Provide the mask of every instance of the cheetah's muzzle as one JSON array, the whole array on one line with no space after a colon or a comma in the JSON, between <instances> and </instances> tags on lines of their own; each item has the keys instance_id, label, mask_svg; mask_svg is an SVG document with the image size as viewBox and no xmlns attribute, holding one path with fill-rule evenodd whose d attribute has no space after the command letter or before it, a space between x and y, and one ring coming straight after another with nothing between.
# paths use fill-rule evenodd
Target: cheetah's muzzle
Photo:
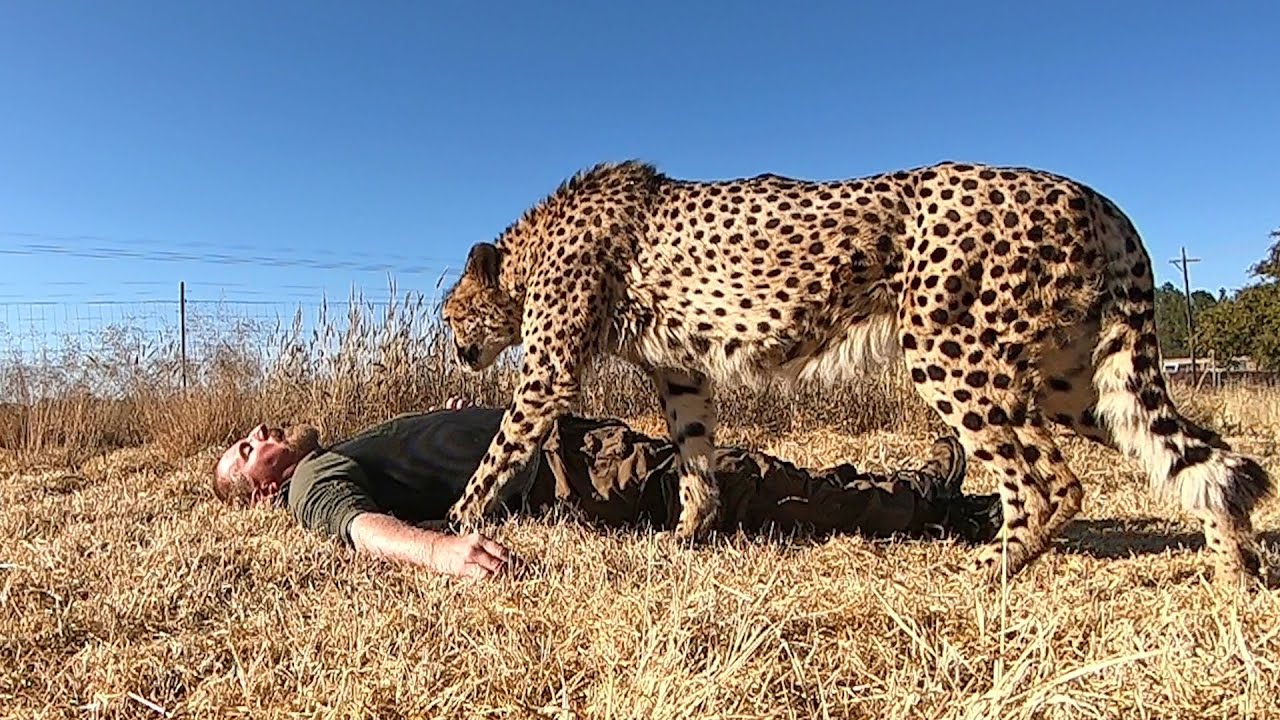
<instances>
[{"instance_id":1,"label":"cheetah's muzzle","mask_svg":"<svg viewBox=\"0 0 1280 720\"><path fill-rule=\"evenodd\" d=\"M465 346L457 345L455 346L458 358L468 367L473 370L478 370L481 351L479 347L475 345Z\"/></svg>"}]
</instances>

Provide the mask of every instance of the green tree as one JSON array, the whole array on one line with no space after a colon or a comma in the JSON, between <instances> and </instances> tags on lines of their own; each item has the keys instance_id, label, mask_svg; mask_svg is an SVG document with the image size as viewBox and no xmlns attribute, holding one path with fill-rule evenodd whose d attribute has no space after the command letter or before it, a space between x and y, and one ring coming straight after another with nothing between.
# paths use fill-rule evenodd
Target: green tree
<instances>
[{"instance_id":1,"label":"green tree","mask_svg":"<svg viewBox=\"0 0 1280 720\"><path fill-rule=\"evenodd\" d=\"M1256 276L1266 278L1273 282L1280 281L1280 228L1270 232L1269 236L1277 240L1270 247L1266 258L1253 266L1250 271Z\"/></svg>"},{"instance_id":2,"label":"green tree","mask_svg":"<svg viewBox=\"0 0 1280 720\"><path fill-rule=\"evenodd\" d=\"M1250 271L1257 281L1243 288L1205 313L1200 319L1200 337L1204 347L1212 350L1221 358L1249 356L1263 369L1280 370L1280 228L1269 233L1273 241L1265 258L1253 266Z\"/></svg>"},{"instance_id":3,"label":"green tree","mask_svg":"<svg viewBox=\"0 0 1280 720\"><path fill-rule=\"evenodd\" d=\"M1157 333L1161 352L1164 357L1186 357L1189 353L1187 338L1186 306L1184 293L1171 282L1167 282L1156 288L1155 311ZM1197 327L1197 338L1201 335L1198 325L1201 314L1216 306L1220 300L1204 290L1192 290L1192 307Z\"/></svg>"}]
</instances>

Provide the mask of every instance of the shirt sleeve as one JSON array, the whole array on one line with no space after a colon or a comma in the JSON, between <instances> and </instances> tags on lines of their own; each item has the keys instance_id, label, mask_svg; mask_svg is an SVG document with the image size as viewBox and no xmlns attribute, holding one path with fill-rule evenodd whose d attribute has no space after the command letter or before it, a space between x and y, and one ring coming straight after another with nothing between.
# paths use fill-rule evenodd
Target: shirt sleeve
<instances>
[{"instance_id":1,"label":"shirt sleeve","mask_svg":"<svg viewBox=\"0 0 1280 720\"><path fill-rule=\"evenodd\" d=\"M291 513L304 528L321 532L331 537L337 537L348 547L352 546L349 530L351 522L357 515L368 512L382 512L367 490L367 479L363 471L352 459L331 451L305 460L299 464L290 481L288 493L288 506Z\"/></svg>"}]
</instances>

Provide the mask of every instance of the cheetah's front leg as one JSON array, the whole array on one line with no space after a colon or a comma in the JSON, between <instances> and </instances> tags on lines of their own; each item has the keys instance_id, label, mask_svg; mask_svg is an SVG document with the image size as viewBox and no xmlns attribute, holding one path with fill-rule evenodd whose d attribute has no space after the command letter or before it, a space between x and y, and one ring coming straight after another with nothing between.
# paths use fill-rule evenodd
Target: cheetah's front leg
<instances>
[{"instance_id":1,"label":"cheetah's front leg","mask_svg":"<svg viewBox=\"0 0 1280 720\"><path fill-rule=\"evenodd\" d=\"M720 494L713 467L714 453L714 437L717 418L712 388L710 380L701 374L662 369L654 372L654 378L670 436L677 446L680 455L679 482L681 509L675 532L678 538L691 538L705 534L718 520L720 509Z\"/></svg>"},{"instance_id":2,"label":"cheetah's front leg","mask_svg":"<svg viewBox=\"0 0 1280 720\"><path fill-rule=\"evenodd\" d=\"M511 406L505 411L499 428L478 468L468 482L461 498L449 511L448 518L453 523L465 525L474 524L493 509L491 505L502 489L520 473L547 437L555 421L566 413L578 392L578 380L572 373L554 373L549 366L537 363L535 358L527 357L522 372L522 380Z\"/></svg>"}]
</instances>

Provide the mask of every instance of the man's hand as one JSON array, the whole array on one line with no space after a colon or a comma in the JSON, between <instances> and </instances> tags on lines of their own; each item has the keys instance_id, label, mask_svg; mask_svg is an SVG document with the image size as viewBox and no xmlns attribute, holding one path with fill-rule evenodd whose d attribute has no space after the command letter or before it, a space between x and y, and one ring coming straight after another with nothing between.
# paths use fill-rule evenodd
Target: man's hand
<instances>
[{"instance_id":1,"label":"man's hand","mask_svg":"<svg viewBox=\"0 0 1280 720\"><path fill-rule=\"evenodd\" d=\"M432 565L437 572L464 577L485 578L504 572L510 568L510 553L504 546L478 533L472 533L465 536L443 535L436 539L432 555Z\"/></svg>"},{"instance_id":2,"label":"man's hand","mask_svg":"<svg viewBox=\"0 0 1280 720\"><path fill-rule=\"evenodd\" d=\"M385 559L413 564L441 574L477 578L487 578L509 570L512 564L511 554L504 546L477 533L460 536L422 528L405 523L392 516L376 513L362 513L352 520L348 531L356 551Z\"/></svg>"}]
</instances>

